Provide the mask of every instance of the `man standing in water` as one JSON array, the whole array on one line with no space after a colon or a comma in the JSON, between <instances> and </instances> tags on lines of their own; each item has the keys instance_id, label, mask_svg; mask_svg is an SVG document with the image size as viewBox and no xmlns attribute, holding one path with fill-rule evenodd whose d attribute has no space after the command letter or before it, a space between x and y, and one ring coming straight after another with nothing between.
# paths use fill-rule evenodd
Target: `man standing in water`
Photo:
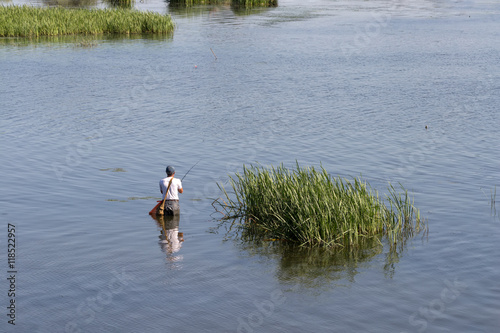
<instances>
[{"instance_id":1,"label":"man standing in water","mask_svg":"<svg viewBox=\"0 0 500 333\"><path fill-rule=\"evenodd\" d=\"M161 193L165 196L166 195L164 211L165 215L179 215L180 213L179 198L178 194L183 192L182 184L180 179L174 178L175 174L175 170L173 166L167 166L166 171L167 177L161 180L160 180L159 184ZM167 194L166 192L170 182L171 182L170 187Z\"/></svg>"}]
</instances>

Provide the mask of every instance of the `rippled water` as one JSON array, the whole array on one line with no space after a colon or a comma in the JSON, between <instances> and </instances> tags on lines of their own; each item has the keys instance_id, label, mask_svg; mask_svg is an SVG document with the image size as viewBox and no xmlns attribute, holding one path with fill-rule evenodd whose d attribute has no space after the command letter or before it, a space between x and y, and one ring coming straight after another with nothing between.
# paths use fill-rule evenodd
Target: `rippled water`
<instances>
[{"instance_id":1,"label":"rippled water","mask_svg":"<svg viewBox=\"0 0 500 333\"><path fill-rule=\"evenodd\" d=\"M199 331L236 332L495 332L500 326L499 249L500 223L494 193L500 177L499 120L500 88L498 5L493 1L279 1L279 7L241 15L224 6L200 7L194 10L176 10L159 1L137 2L138 8L171 13L178 26L173 36L164 38L134 37L97 37L95 48L78 47L81 36L27 42L15 39L0 39L0 77L2 222L5 233L8 222L17 226L17 317L14 329L3 314L0 327L25 332L194 332ZM396 259L384 248L348 256L318 250L298 250L225 239L225 228L217 229L212 201L218 195L217 182L224 182L245 163L294 165L297 160L302 165L323 165L330 173L347 177L361 175L382 192L388 182L400 182L414 193L416 205L429 222L428 237L416 237ZM184 181L179 228L185 241L170 248L161 237L161 228L147 213L159 198L158 185L166 164L173 164L181 177L199 160ZM6 314L8 285L1 282L2 306Z\"/></svg>"}]
</instances>

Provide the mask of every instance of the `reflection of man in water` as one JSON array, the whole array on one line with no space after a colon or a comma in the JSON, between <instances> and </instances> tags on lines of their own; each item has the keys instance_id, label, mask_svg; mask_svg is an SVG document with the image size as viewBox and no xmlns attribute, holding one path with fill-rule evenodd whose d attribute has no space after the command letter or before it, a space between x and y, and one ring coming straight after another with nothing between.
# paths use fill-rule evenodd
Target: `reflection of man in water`
<instances>
[{"instance_id":1,"label":"reflection of man in water","mask_svg":"<svg viewBox=\"0 0 500 333\"><path fill-rule=\"evenodd\" d=\"M179 233L179 225L180 215L174 215L172 216L159 216L157 220L162 228L161 234L159 237L160 241L159 242L160 246L164 252L171 255L179 251L182 245L183 240L183 233ZM174 261L182 259L182 257L175 257Z\"/></svg>"}]
</instances>

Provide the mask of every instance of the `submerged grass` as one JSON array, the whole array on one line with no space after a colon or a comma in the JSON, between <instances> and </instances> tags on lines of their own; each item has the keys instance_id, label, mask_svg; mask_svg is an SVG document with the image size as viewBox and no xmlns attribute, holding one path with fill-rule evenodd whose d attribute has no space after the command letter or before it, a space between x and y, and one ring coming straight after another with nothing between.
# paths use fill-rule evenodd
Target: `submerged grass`
<instances>
[{"instance_id":1,"label":"submerged grass","mask_svg":"<svg viewBox=\"0 0 500 333\"><path fill-rule=\"evenodd\" d=\"M153 33L158 34L171 33L174 29L174 23L170 16L151 12L142 12L134 10L118 8L112 9L69 9L60 7L46 8L38 8L25 5L23 6L0 6L0 37L30 37L81 34L102 34L106 33L119 34Z\"/></svg>"},{"instance_id":2,"label":"submerged grass","mask_svg":"<svg viewBox=\"0 0 500 333\"><path fill-rule=\"evenodd\" d=\"M419 212L414 206L406 190L401 186L402 193L398 193L393 186L389 185L387 198L382 201L377 191L373 190L368 183L358 178L351 180L343 179L330 176L322 166L320 170L313 168L302 168L297 164L296 170L289 170L283 166L266 168L253 166L243 168L243 174L237 173L234 177L230 176L231 194L220 184L218 185L224 195L212 203L216 210L224 215L223 219L233 219L233 225L239 222L245 233L265 238L290 241L304 245L318 244L327 246L356 247L369 238L386 237L392 246L404 244L407 239L425 228Z\"/></svg>"}]
</instances>

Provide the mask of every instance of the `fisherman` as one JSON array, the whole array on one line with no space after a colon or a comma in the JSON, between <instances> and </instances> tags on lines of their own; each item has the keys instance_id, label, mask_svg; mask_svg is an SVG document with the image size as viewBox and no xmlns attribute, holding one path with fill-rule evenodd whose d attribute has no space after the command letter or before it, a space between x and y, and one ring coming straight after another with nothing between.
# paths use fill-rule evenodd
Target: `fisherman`
<instances>
[{"instance_id":1,"label":"fisherman","mask_svg":"<svg viewBox=\"0 0 500 333\"><path fill-rule=\"evenodd\" d=\"M179 215L180 213L179 198L178 194L183 192L182 183L180 179L174 178L175 174L175 170L174 167L169 165L166 169L167 177L159 181L160 190L163 195L164 199L166 194L164 210L164 215ZM168 186L171 181L170 188ZM167 187L169 189L167 193Z\"/></svg>"}]
</instances>

